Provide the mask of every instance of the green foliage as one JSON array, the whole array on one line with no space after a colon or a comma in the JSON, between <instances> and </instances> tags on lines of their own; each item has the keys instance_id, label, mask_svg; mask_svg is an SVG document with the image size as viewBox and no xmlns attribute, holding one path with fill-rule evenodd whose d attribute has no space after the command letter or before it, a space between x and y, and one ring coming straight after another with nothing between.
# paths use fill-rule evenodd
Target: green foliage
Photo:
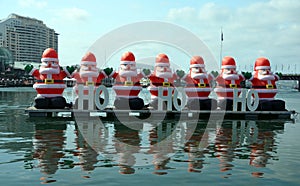
<instances>
[{"instance_id":1,"label":"green foliage","mask_svg":"<svg viewBox=\"0 0 300 186\"><path fill-rule=\"evenodd\" d=\"M186 73L182 70L176 70L176 74L180 77L178 78L182 78L185 74Z\"/></svg>"},{"instance_id":2,"label":"green foliage","mask_svg":"<svg viewBox=\"0 0 300 186\"><path fill-rule=\"evenodd\" d=\"M150 69L144 69L142 70L145 75L146 76L150 75L151 72Z\"/></svg>"},{"instance_id":3,"label":"green foliage","mask_svg":"<svg viewBox=\"0 0 300 186\"><path fill-rule=\"evenodd\" d=\"M211 71L211 74L215 77L217 77L219 75L218 71Z\"/></svg>"},{"instance_id":4,"label":"green foliage","mask_svg":"<svg viewBox=\"0 0 300 186\"><path fill-rule=\"evenodd\" d=\"M103 70L106 75L108 76L113 72L113 68L110 68L108 67Z\"/></svg>"},{"instance_id":5,"label":"green foliage","mask_svg":"<svg viewBox=\"0 0 300 186\"><path fill-rule=\"evenodd\" d=\"M252 73L250 72L242 72L242 74L245 78L246 79L250 79L252 77Z\"/></svg>"},{"instance_id":6,"label":"green foliage","mask_svg":"<svg viewBox=\"0 0 300 186\"><path fill-rule=\"evenodd\" d=\"M75 71L75 67L73 66L69 67L71 66L67 66L66 69L67 70L69 74L71 74Z\"/></svg>"},{"instance_id":7,"label":"green foliage","mask_svg":"<svg viewBox=\"0 0 300 186\"><path fill-rule=\"evenodd\" d=\"M280 79L282 77L282 73L280 72L279 72L274 73L279 76Z\"/></svg>"},{"instance_id":8,"label":"green foliage","mask_svg":"<svg viewBox=\"0 0 300 186\"><path fill-rule=\"evenodd\" d=\"M28 65L30 64L26 65L24 69L26 71L24 72L30 73L33 68L33 65Z\"/></svg>"}]
</instances>

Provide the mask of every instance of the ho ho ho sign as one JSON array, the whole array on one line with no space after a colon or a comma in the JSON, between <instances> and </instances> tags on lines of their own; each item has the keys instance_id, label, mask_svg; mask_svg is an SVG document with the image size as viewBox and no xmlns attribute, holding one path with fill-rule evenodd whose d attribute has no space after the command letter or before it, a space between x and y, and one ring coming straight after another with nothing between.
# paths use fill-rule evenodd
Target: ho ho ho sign
<instances>
[{"instance_id":1,"label":"ho ho ho sign","mask_svg":"<svg viewBox=\"0 0 300 186\"><path fill-rule=\"evenodd\" d=\"M106 108L109 102L109 92L105 86L101 85L96 88L92 85L88 85L88 89L89 95L84 95L84 85L78 85L78 110L83 110L83 104L84 100L88 100L88 110L93 110L95 105L100 111ZM233 89L233 111L237 111L238 102L241 102L241 111L246 111L246 105L249 111L254 111L257 109L259 102L259 97L257 91L253 89L241 89L240 95L238 89ZM177 100L179 92L179 89L174 89L170 87L168 89L168 93L165 97L163 94L163 88L158 86L158 110L163 110L163 102L167 102L167 111L172 111L172 102L177 111L181 111L185 106L187 98L186 94L181 92L181 105L179 105ZM101 105L99 98L103 94L104 101Z\"/></svg>"}]
</instances>

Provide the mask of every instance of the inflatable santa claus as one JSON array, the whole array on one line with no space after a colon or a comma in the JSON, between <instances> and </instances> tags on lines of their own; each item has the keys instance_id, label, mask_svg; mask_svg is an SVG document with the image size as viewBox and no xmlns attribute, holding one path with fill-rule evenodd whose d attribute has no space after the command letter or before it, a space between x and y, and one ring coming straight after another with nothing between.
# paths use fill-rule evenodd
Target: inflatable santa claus
<instances>
[{"instance_id":1,"label":"inflatable santa claus","mask_svg":"<svg viewBox=\"0 0 300 186\"><path fill-rule=\"evenodd\" d=\"M34 107L41 109L61 109L71 105L67 104L65 99L62 95L64 90L66 86L63 80L65 77L70 76L69 71L60 67L57 53L53 48L48 48L43 52L41 60L41 64L39 69L35 69L32 65L27 65L24 70L30 75L34 76L37 80L33 87L37 92L38 94L34 101L35 101Z\"/></svg>"},{"instance_id":2,"label":"inflatable santa claus","mask_svg":"<svg viewBox=\"0 0 300 186\"><path fill-rule=\"evenodd\" d=\"M168 56L165 54L161 53L156 56L156 60L155 64L154 71L149 77L150 81L150 85L148 88L151 94L151 102L149 105L155 109L159 108L158 107L158 90L160 86L163 90L163 96L167 96L168 94L168 88L171 87L173 91L174 87L174 81L177 79L181 78L184 74L185 73L181 70L177 70L177 72L173 73L171 68L170 66L170 62ZM173 106L172 105L174 111L175 109L174 104ZM165 109L167 108L162 108Z\"/></svg>"},{"instance_id":3,"label":"inflatable santa claus","mask_svg":"<svg viewBox=\"0 0 300 186\"><path fill-rule=\"evenodd\" d=\"M259 57L261 58L256 59L254 69L253 75L249 80L252 84L252 88L256 90L258 92L259 100L259 104L257 110L274 110L281 111L285 110L285 102L281 100L276 100L273 98L277 95L277 90L275 82L279 80L279 77L271 71L271 68L270 63L268 59L263 57Z\"/></svg>"},{"instance_id":4,"label":"inflatable santa claus","mask_svg":"<svg viewBox=\"0 0 300 186\"><path fill-rule=\"evenodd\" d=\"M234 58L227 56L222 59L221 73L217 76L216 81L217 85L215 89L214 90L217 95L218 99L218 107L223 110L233 110L233 93L234 89L237 89L239 94L241 91L241 83L246 80L242 74L238 74L236 70L236 63L234 59Z\"/></svg>"},{"instance_id":5,"label":"inflatable santa claus","mask_svg":"<svg viewBox=\"0 0 300 186\"><path fill-rule=\"evenodd\" d=\"M97 65L96 58L94 54L90 52L87 52L82 58L80 64L80 68L76 71L72 73L72 77L76 79L76 84L74 88L76 95L78 95L78 87L79 85L83 85L83 94L85 95L89 95L89 87L90 85L94 86L94 91L100 84L101 86L102 79L107 78L107 74L103 71L99 71L97 67ZM84 100L84 109L88 108L88 99ZM73 107L77 108L78 104L78 98L76 98L75 101L75 106ZM99 97L101 105L104 101L103 98Z\"/></svg>"},{"instance_id":6,"label":"inflatable santa claus","mask_svg":"<svg viewBox=\"0 0 300 186\"><path fill-rule=\"evenodd\" d=\"M216 109L217 105L217 101L215 99L211 99L208 97L211 93L212 89L210 85L214 78L212 74L206 72L204 61L201 56L193 56L190 61L190 72L182 78L186 83L186 87L184 88L187 96L188 96L188 100L187 107L191 110L207 110Z\"/></svg>"},{"instance_id":7,"label":"inflatable santa claus","mask_svg":"<svg viewBox=\"0 0 300 186\"><path fill-rule=\"evenodd\" d=\"M139 97L138 97L140 92L142 89L142 87L140 83L141 78L145 77L145 73L143 71L138 73L137 70L134 53L130 52L125 52L121 57L120 63L119 70L118 72L115 71L111 73L110 77L114 78L115 79L115 83L113 86L113 90L115 91L116 95L115 102L114 100L114 105L116 109L122 109L139 110L144 108L144 100Z\"/></svg>"}]
</instances>

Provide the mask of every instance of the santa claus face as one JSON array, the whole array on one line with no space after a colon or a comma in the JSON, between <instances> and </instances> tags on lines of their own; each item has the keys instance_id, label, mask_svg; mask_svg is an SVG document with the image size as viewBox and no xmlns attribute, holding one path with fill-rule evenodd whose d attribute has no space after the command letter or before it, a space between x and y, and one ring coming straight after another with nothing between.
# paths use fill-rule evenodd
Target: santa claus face
<instances>
[{"instance_id":1,"label":"santa claus face","mask_svg":"<svg viewBox=\"0 0 300 186\"><path fill-rule=\"evenodd\" d=\"M190 69L190 73L192 78L198 78L202 79L207 78L207 72L204 67L193 67L191 68Z\"/></svg>"},{"instance_id":2,"label":"santa claus face","mask_svg":"<svg viewBox=\"0 0 300 186\"><path fill-rule=\"evenodd\" d=\"M137 69L135 64L121 64L119 68L119 75L121 76L128 77L132 77L137 76Z\"/></svg>"},{"instance_id":3,"label":"santa claus face","mask_svg":"<svg viewBox=\"0 0 300 186\"><path fill-rule=\"evenodd\" d=\"M258 75L258 79L263 80L274 80L275 78L272 72L271 73L271 69L261 69L257 70Z\"/></svg>"},{"instance_id":4,"label":"santa claus face","mask_svg":"<svg viewBox=\"0 0 300 186\"><path fill-rule=\"evenodd\" d=\"M157 77L164 78L171 78L172 76L172 71L170 67L168 66L159 65L155 67L155 74Z\"/></svg>"},{"instance_id":5,"label":"santa claus face","mask_svg":"<svg viewBox=\"0 0 300 186\"><path fill-rule=\"evenodd\" d=\"M60 68L58 62L59 61L43 61L40 67L39 72L42 74L59 74L60 72Z\"/></svg>"},{"instance_id":6,"label":"santa claus face","mask_svg":"<svg viewBox=\"0 0 300 186\"><path fill-rule=\"evenodd\" d=\"M97 77L99 75L98 68L97 69L96 65L92 64L81 64L80 68L79 73L81 77Z\"/></svg>"},{"instance_id":7,"label":"santa claus face","mask_svg":"<svg viewBox=\"0 0 300 186\"><path fill-rule=\"evenodd\" d=\"M237 73L236 68L225 68L223 69L222 70L222 77L227 80L235 80L239 79L239 77Z\"/></svg>"}]
</instances>

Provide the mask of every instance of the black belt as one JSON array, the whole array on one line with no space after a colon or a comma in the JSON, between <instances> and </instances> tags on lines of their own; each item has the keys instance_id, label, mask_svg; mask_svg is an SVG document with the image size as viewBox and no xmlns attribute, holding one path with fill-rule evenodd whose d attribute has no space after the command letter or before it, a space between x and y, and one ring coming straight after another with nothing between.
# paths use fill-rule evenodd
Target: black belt
<instances>
[{"instance_id":1,"label":"black belt","mask_svg":"<svg viewBox=\"0 0 300 186\"><path fill-rule=\"evenodd\" d=\"M89 85L93 85L97 86L101 85L101 83L87 82L83 83L77 83L77 85L84 85L88 86Z\"/></svg>"},{"instance_id":2,"label":"black belt","mask_svg":"<svg viewBox=\"0 0 300 186\"><path fill-rule=\"evenodd\" d=\"M242 86L235 84L230 84L228 85L217 85L224 88L239 88Z\"/></svg>"},{"instance_id":3,"label":"black belt","mask_svg":"<svg viewBox=\"0 0 300 186\"><path fill-rule=\"evenodd\" d=\"M210 87L209 84L203 83L199 83L197 84L188 84L185 86L190 87L194 87L205 88Z\"/></svg>"},{"instance_id":4,"label":"black belt","mask_svg":"<svg viewBox=\"0 0 300 186\"><path fill-rule=\"evenodd\" d=\"M132 86L140 86L140 83L139 82L125 81L123 82L115 82L115 85L119 85Z\"/></svg>"},{"instance_id":5,"label":"black belt","mask_svg":"<svg viewBox=\"0 0 300 186\"><path fill-rule=\"evenodd\" d=\"M263 86L252 86L252 88L257 89L276 89L276 85L267 85Z\"/></svg>"},{"instance_id":6,"label":"black belt","mask_svg":"<svg viewBox=\"0 0 300 186\"><path fill-rule=\"evenodd\" d=\"M153 82L152 85L157 86L170 87L171 86L172 88L173 84L168 82L158 83Z\"/></svg>"},{"instance_id":7,"label":"black belt","mask_svg":"<svg viewBox=\"0 0 300 186\"><path fill-rule=\"evenodd\" d=\"M37 80L38 83L44 83L49 84L58 83L62 83L65 81L61 80L56 80L50 79L46 79L44 80Z\"/></svg>"}]
</instances>

